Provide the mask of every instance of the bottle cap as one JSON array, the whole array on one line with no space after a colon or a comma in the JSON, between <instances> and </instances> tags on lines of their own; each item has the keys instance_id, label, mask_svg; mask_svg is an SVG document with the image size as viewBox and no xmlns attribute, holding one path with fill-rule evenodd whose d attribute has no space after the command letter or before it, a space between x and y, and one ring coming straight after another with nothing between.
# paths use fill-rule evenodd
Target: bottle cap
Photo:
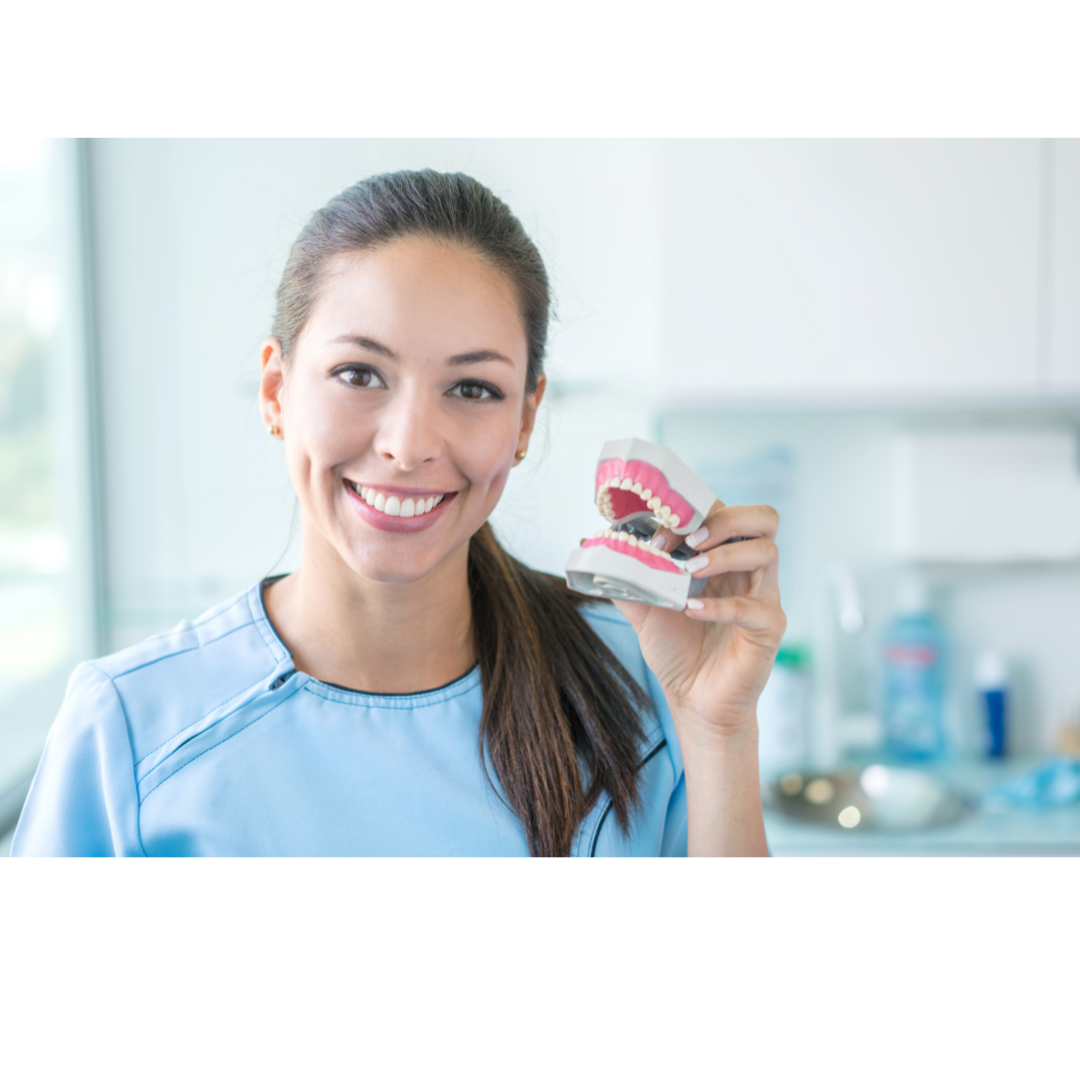
<instances>
[{"instance_id":1,"label":"bottle cap","mask_svg":"<svg viewBox=\"0 0 1080 1080\"><path fill-rule=\"evenodd\" d=\"M1003 656L998 651L987 649L978 654L975 666L974 679L976 689L983 691L1003 689L1008 686L1008 674L1007 665Z\"/></svg>"}]
</instances>

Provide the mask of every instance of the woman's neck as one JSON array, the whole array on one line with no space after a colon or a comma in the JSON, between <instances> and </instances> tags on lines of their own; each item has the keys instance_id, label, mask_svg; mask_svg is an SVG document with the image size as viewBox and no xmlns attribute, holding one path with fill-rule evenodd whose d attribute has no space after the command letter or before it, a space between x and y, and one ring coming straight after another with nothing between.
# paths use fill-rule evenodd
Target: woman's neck
<instances>
[{"instance_id":1,"label":"woman's neck","mask_svg":"<svg viewBox=\"0 0 1080 1080\"><path fill-rule=\"evenodd\" d=\"M445 685L466 673L476 663L467 572L468 546L463 546L421 581L405 584L374 582L361 579L331 550L305 536L304 553L300 570L264 588L264 601L269 617L291 653L296 669L320 680L371 693L415 693Z\"/></svg>"}]
</instances>

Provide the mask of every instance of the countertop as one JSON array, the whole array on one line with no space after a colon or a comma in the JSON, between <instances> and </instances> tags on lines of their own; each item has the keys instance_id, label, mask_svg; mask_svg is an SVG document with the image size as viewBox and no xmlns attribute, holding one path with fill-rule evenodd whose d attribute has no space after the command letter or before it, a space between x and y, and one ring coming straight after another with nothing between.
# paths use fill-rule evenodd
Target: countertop
<instances>
[{"instance_id":1,"label":"countertop","mask_svg":"<svg viewBox=\"0 0 1080 1080\"><path fill-rule=\"evenodd\" d=\"M1014 807L1004 811L977 809L951 826L892 833L850 830L795 821L765 806L765 827L770 850L774 856L872 856L965 855L969 856L1016 855L1048 856L1059 855L1080 855L1080 801L1065 808L1039 812ZM1023 776L1046 758L994 761L960 760L935 764L926 768L960 791L976 798L998 783ZM866 763L855 763L860 769Z\"/></svg>"}]
</instances>

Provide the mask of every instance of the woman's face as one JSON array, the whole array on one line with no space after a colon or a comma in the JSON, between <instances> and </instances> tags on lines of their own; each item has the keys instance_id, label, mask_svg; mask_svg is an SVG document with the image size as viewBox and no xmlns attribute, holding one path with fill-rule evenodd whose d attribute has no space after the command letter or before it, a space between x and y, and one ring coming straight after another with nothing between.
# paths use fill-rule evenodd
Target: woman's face
<instances>
[{"instance_id":1,"label":"woman's face","mask_svg":"<svg viewBox=\"0 0 1080 1080\"><path fill-rule=\"evenodd\" d=\"M419 581L469 540L496 506L517 452L526 447L543 389L543 376L534 395L526 395L527 342L515 291L510 281L473 252L413 236L374 250L338 256L327 267L321 295L284 368L277 339L264 342L261 399L264 422L281 428L289 471L305 517L305 544L328 545L347 566L366 579L387 582Z\"/></svg>"}]
</instances>

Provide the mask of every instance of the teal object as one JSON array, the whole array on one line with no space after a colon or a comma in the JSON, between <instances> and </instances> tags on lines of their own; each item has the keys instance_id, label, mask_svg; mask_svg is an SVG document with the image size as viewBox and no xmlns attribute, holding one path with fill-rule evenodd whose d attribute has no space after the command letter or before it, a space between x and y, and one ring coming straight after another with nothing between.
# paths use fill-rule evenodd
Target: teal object
<instances>
[{"instance_id":1,"label":"teal object","mask_svg":"<svg viewBox=\"0 0 1080 1080\"><path fill-rule=\"evenodd\" d=\"M944 717L945 689L946 635L939 621L929 610L903 612L896 616L886 632L882 652L882 715L885 754L898 761L925 761L941 758L946 752Z\"/></svg>"},{"instance_id":2,"label":"teal object","mask_svg":"<svg viewBox=\"0 0 1080 1080\"><path fill-rule=\"evenodd\" d=\"M1014 806L1037 812L1065 807L1080 801L1080 761L1062 756L1054 756L1020 778L996 786L984 794L983 805L985 809L997 811Z\"/></svg>"},{"instance_id":3,"label":"teal object","mask_svg":"<svg viewBox=\"0 0 1080 1080\"><path fill-rule=\"evenodd\" d=\"M337 687L297 671L288 650L266 615L260 582L197 619L128 649L75 668L13 838L11 855L240 856L523 856L529 853L521 823L485 776L477 738L483 701L477 667L449 685L413 695L370 694ZM643 806L629 838L618 829L608 796L602 797L579 829L572 855L685 855L687 850L685 785L680 751L662 689L643 661L634 630L616 609L606 603L582 609L591 625L651 698L639 768Z\"/></svg>"}]
</instances>

